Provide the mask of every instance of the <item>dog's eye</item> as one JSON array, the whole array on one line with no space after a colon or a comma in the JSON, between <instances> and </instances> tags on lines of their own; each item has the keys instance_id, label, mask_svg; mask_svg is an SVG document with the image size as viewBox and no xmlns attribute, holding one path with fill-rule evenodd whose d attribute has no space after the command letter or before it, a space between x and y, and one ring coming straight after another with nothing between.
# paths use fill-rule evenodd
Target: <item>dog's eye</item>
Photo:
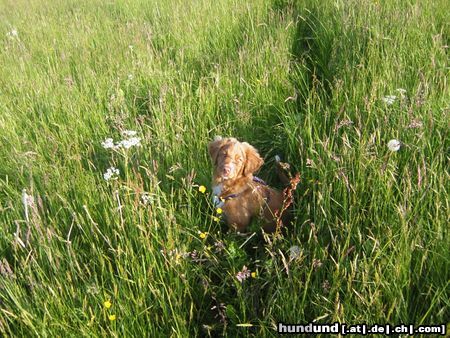
<instances>
[{"instance_id":1,"label":"dog's eye","mask_svg":"<svg viewBox=\"0 0 450 338\"><path fill-rule=\"evenodd\" d=\"M235 159L236 161L241 162L242 162L242 157L238 156L236 156Z\"/></svg>"}]
</instances>

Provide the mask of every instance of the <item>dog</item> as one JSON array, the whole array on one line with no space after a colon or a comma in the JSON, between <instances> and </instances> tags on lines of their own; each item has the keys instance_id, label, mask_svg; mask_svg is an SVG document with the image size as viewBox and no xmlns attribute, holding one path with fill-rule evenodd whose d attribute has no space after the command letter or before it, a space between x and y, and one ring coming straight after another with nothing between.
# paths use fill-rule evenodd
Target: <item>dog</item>
<instances>
[{"instance_id":1,"label":"dog","mask_svg":"<svg viewBox=\"0 0 450 338\"><path fill-rule=\"evenodd\" d=\"M277 221L286 219L286 211L282 208L285 198L284 193L271 188L263 180L253 175L263 165L264 161L254 147L246 142L239 142L235 137L223 138L219 136L208 144L208 149L214 169L212 186L213 192L213 201L216 208L221 208L229 227L239 232L245 232L252 219L257 218L262 219L264 231L270 233L277 230ZM286 176L279 176L286 183ZM279 157L275 158L279 165ZM282 210L283 214L279 215Z\"/></svg>"}]
</instances>

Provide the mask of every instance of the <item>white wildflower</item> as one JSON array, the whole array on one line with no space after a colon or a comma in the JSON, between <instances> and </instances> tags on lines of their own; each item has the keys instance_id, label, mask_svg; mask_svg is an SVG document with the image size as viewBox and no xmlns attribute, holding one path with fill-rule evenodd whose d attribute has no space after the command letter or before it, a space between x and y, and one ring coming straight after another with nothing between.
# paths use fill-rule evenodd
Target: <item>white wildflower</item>
<instances>
[{"instance_id":1,"label":"white wildflower","mask_svg":"<svg viewBox=\"0 0 450 338\"><path fill-rule=\"evenodd\" d=\"M124 130L123 132L122 130L122 135L128 137L132 137L136 135L137 133L136 131L132 130Z\"/></svg>"},{"instance_id":2,"label":"white wildflower","mask_svg":"<svg viewBox=\"0 0 450 338\"><path fill-rule=\"evenodd\" d=\"M119 169L118 169L114 167L109 167L111 168L108 168L106 172L105 172L103 176L106 181L113 179L113 180L118 178L119 173Z\"/></svg>"},{"instance_id":3,"label":"white wildflower","mask_svg":"<svg viewBox=\"0 0 450 338\"><path fill-rule=\"evenodd\" d=\"M390 151L394 151L395 152L399 150L401 146L401 142L399 140L393 139L389 141L387 145Z\"/></svg>"},{"instance_id":4,"label":"white wildflower","mask_svg":"<svg viewBox=\"0 0 450 338\"><path fill-rule=\"evenodd\" d=\"M142 192L141 198L142 204L146 205L152 203L153 201L153 197L149 194L151 193L145 192L143 194Z\"/></svg>"},{"instance_id":5,"label":"white wildflower","mask_svg":"<svg viewBox=\"0 0 450 338\"><path fill-rule=\"evenodd\" d=\"M129 81L133 80L134 77L133 74L128 74L128 79Z\"/></svg>"},{"instance_id":6,"label":"white wildflower","mask_svg":"<svg viewBox=\"0 0 450 338\"><path fill-rule=\"evenodd\" d=\"M132 147L133 146L140 146L141 144L140 145L141 138L137 137L131 137L131 138L124 140L120 141L118 144L118 146L125 147L123 148L128 149Z\"/></svg>"},{"instance_id":7,"label":"white wildflower","mask_svg":"<svg viewBox=\"0 0 450 338\"><path fill-rule=\"evenodd\" d=\"M114 142L112 138L106 138L104 142L101 143L104 148L107 149L114 149L115 147Z\"/></svg>"},{"instance_id":8,"label":"white wildflower","mask_svg":"<svg viewBox=\"0 0 450 338\"><path fill-rule=\"evenodd\" d=\"M128 149L134 146L141 146L141 138L134 136L138 133L137 132L133 130L124 130L121 134L126 138L116 143L113 142L115 141L111 138L107 138L101 143L104 148L107 149L111 149L116 150L122 148Z\"/></svg>"},{"instance_id":9,"label":"white wildflower","mask_svg":"<svg viewBox=\"0 0 450 338\"><path fill-rule=\"evenodd\" d=\"M14 27L11 31L6 34L7 37L12 39L17 38L18 38L18 32Z\"/></svg>"},{"instance_id":10,"label":"white wildflower","mask_svg":"<svg viewBox=\"0 0 450 338\"><path fill-rule=\"evenodd\" d=\"M290 247L289 250L289 256L291 261L299 257L300 255L300 250L299 246L293 245L295 246Z\"/></svg>"},{"instance_id":11,"label":"white wildflower","mask_svg":"<svg viewBox=\"0 0 450 338\"><path fill-rule=\"evenodd\" d=\"M391 105L396 101L397 97L398 96L392 95L386 95L388 96L384 96L382 99L387 105Z\"/></svg>"}]
</instances>

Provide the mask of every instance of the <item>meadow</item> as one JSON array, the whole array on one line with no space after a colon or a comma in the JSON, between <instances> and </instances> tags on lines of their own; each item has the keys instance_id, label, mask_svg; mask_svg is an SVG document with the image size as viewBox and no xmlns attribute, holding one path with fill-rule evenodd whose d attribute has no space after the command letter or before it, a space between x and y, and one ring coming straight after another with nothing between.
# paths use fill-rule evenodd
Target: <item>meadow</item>
<instances>
[{"instance_id":1,"label":"meadow","mask_svg":"<svg viewBox=\"0 0 450 338\"><path fill-rule=\"evenodd\" d=\"M0 0L0 336L154 337L225 336L276 336L277 322L291 323L448 324L450 319L449 164L449 75L448 54L450 18L447 1L319 0L196 1ZM283 235L264 235L255 221L246 237L228 231L211 202L211 167L206 144L217 135L237 137L254 145L266 160L258 176L281 190L274 171L273 155L278 154L302 177L295 193L294 223ZM390 140L399 140L395 147L387 147Z\"/></svg>"}]
</instances>

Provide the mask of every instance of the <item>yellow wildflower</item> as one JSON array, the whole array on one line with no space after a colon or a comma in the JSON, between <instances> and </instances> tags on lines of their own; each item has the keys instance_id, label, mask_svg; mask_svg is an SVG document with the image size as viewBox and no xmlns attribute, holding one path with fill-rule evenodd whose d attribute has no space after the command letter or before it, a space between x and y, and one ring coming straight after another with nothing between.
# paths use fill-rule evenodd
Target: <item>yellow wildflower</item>
<instances>
[{"instance_id":1,"label":"yellow wildflower","mask_svg":"<svg viewBox=\"0 0 450 338\"><path fill-rule=\"evenodd\" d=\"M257 272L251 272L251 276L252 278L256 278L257 276Z\"/></svg>"},{"instance_id":2,"label":"yellow wildflower","mask_svg":"<svg viewBox=\"0 0 450 338\"><path fill-rule=\"evenodd\" d=\"M199 236L201 239L205 239L207 236L207 232L200 232Z\"/></svg>"},{"instance_id":3,"label":"yellow wildflower","mask_svg":"<svg viewBox=\"0 0 450 338\"><path fill-rule=\"evenodd\" d=\"M216 209L217 214L219 214L219 215L223 213L222 207L221 209L220 207Z\"/></svg>"},{"instance_id":4,"label":"yellow wildflower","mask_svg":"<svg viewBox=\"0 0 450 338\"><path fill-rule=\"evenodd\" d=\"M103 304L106 309L109 309L112 305L113 304L109 301L111 300L106 300Z\"/></svg>"},{"instance_id":5,"label":"yellow wildflower","mask_svg":"<svg viewBox=\"0 0 450 338\"><path fill-rule=\"evenodd\" d=\"M213 219L215 222L219 222L220 220L221 219L215 216L213 216Z\"/></svg>"},{"instance_id":6,"label":"yellow wildflower","mask_svg":"<svg viewBox=\"0 0 450 338\"><path fill-rule=\"evenodd\" d=\"M200 185L198 189L200 193L205 193L206 191L206 187L202 185Z\"/></svg>"},{"instance_id":7,"label":"yellow wildflower","mask_svg":"<svg viewBox=\"0 0 450 338\"><path fill-rule=\"evenodd\" d=\"M116 315L112 314L108 316L108 318L111 322L112 321L116 320Z\"/></svg>"}]
</instances>

